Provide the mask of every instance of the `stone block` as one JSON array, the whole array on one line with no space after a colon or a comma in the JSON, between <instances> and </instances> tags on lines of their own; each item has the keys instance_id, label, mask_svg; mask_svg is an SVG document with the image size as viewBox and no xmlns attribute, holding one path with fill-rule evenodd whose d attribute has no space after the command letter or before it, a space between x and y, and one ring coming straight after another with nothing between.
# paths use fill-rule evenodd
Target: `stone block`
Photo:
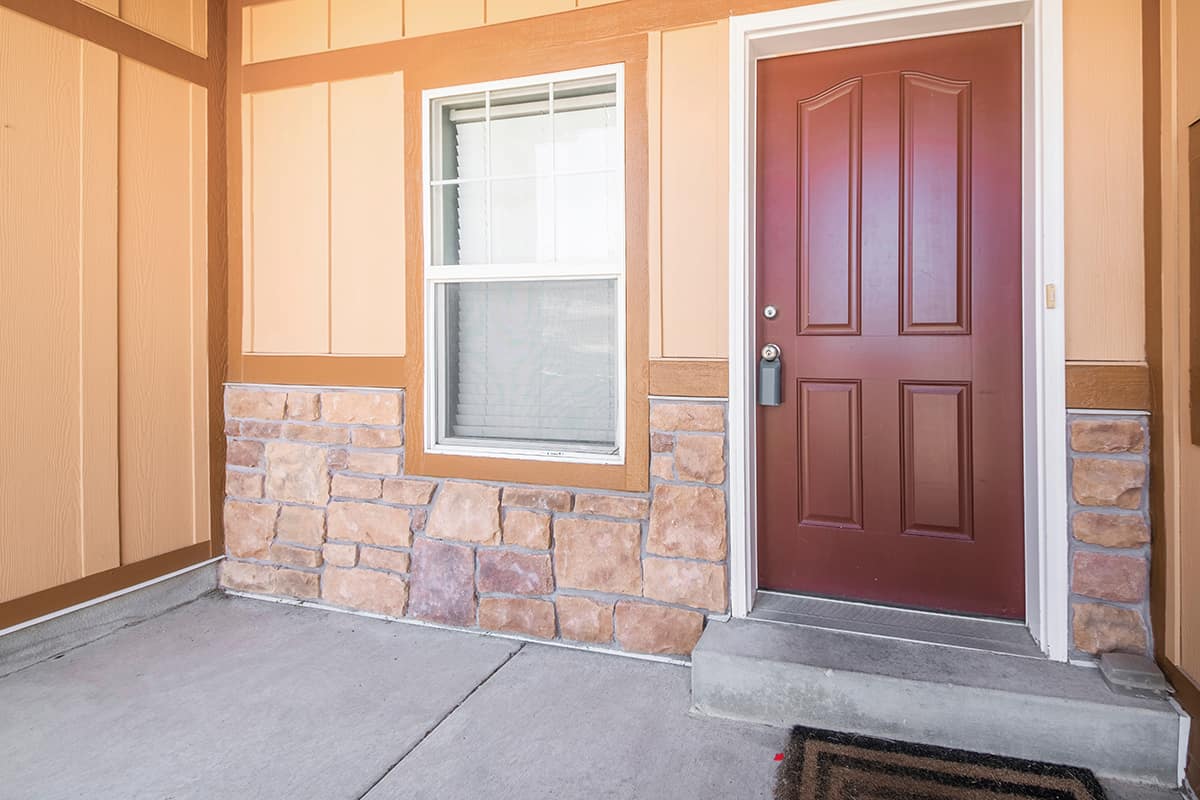
<instances>
[{"instance_id":1,"label":"stone block","mask_svg":"<svg viewBox=\"0 0 1200 800\"><path fill-rule=\"evenodd\" d=\"M319 575L314 572L307 572L268 565L235 561L227 559L220 564L221 586L230 590L314 600L319 594Z\"/></svg>"},{"instance_id":2,"label":"stone block","mask_svg":"<svg viewBox=\"0 0 1200 800\"><path fill-rule=\"evenodd\" d=\"M225 417L277 420L283 418L286 401L286 392L234 386L230 386L225 389Z\"/></svg>"},{"instance_id":3,"label":"stone block","mask_svg":"<svg viewBox=\"0 0 1200 800\"><path fill-rule=\"evenodd\" d=\"M479 627L489 630L512 633L552 640L556 635L554 603L545 600L518 598L482 598L479 603Z\"/></svg>"},{"instance_id":4,"label":"stone block","mask_svg":"<svg viewBox=\"0 0 1200 800\"><path fill-rule=\"evenodd\" d=\"M280 509L277 504L251 503L229 500L224 504L224 525L226 552L230 557L239 558L267 559L269 555L269 547L274 534L275 521Z\"/></svg>"},{"instance_id":5,"label":"stone block","mask_svg":"<svg viewBox=\"0 0 1200 800\"><path fill-rule=\"evenodd\" d=\"M717 484L723 483L725 476L724 438L716 436L682 435L677 438L674 451L675 469L680 480Z\"/></svg>"},{"instance_id":6,"label":"stone block","mask_svg":"<svg viewBox=\"0 0 1200 800\"><path fill-rule=\"evenodd\" d=\"M329 505L327 527L329 539L350 541L387 547L407 547L412 543L411 522L408 510L370 503L346 501L335 501Z\"/></svg>"},{"instance_id":7,"label":"stone block","mask_svg":"<svg viewBox=\"0 0 1200 800\"><path fill-rule=\"evenodd\" d=\"M1072 624L1074 645L1078 650L1096 655L1113 651L1143 653L1147 651L1148 643L1146 629L1141 615L1130 609L1095 603L1072 603L1073 617Z\"/></svg>"},{"instance_id":8,"label":"stone block","mask_svg":"<svg viewBox=\"0 0 1200 800\"><path fill-rule=\"evenodd\" d=\"M414 542L412 557L409 616L452 625L471 626L475 624L476 608L475 604L474 571L475 556L473 547L420 538Z\"/></svg>"},{"instance_id":9,"label":"stone block","mask_svg":"<svg viewBox=\"0 0 1200 800\"><path fill-rule=\"evenodd\" d=\"M275 531L278 537L284 540L308 546L319 546L325 540L325 509L296 506L283 506L276 522Z\"/></svg>"},{"instance_id":10,"label":"stone block","mask_svg":"<svg viewBox=\"0 0 1200 800\"><path fill-rule=\"evenodd\" d=\"M519 509L504 509L502 538L504 544L539 550L549 550L551 538L551 514Z\"/></svg>"},{"instance_id":11,"label":"stone block","mask_svg":"<svg viewBox=\"0 0 1200 800\"><path fill-rule=\"evenodd\" d=\"M566 595L559 595L555 600L559 627L562 638L587 643L611 643L613 636L613 603L597 601L589 598Z\"/></svg>"},{"instance_id":12,"label":"stone block","mask_svg":"<svg viewBox=\"0 0 1200 800\"><path fill-rule=\"evenodd\" d=\"M499 488L482 484L453 481L446 481L439 492L426 528L427 535L434 538L451 539L484 544L496 544L500 542Z\"/></svg>"},{"instance_id":13,"label":"stone block","mask_svg":"<svg viewBox=\"0 0 1200 800\"><path fill-rule=\"evenodd\" d=\"M726 557L727 549L726 502L724 492L715 488L661 484L655 487L652 500L647 550L657 555L719 561Z\"/></svg>"},{"instance_id":14,"label":"stone block","mask_svg":"<svg viewBox=\"0 0 1200 800\"><path fill-rule=\"evenodd\" d=\"M1070 426L1070 441L1072 449L1079 452L1098 453L1142 453L1145 449L1145 430L1140 422L1133 420L1084 420L1073 420Z\"/></svg>"},{"instance_id":15,"label":"stone block","mask_svg":"<svg viewBox=\"0 0 1200 800\"><path fill-rule=\"evenodd\" d=\"M321 582L321 598L330 604L395 617L403 617L407 605L409 590L408 582L398 575L361 569L349 569L330 567L324 570Z\"/></svg>"},{"instance_id":16,"label":"stone block","mask_svg":"<svg viewBox=\"0 0 1200 800\"><path fill-rule=\"evenodd\" d=\"M631 519L643 519L647 517L649 512L649 502L646 498L611 495L587 494L577 494L574 501L574 513L595 515Z\"/></svg>"},{"instance_id":17,"label":"stone block","mask_svg":"<svg viewBox=\"0 0 1200 800\"><path fill-rule=\"evenodd\" d=\"M616 602L615 615L615 630L617 642L622 649L633 652L667 655L690 655L703 630L704 616L697 612L627 600Z\"/></svg>"},{"instance_id":18,"label":"stone block","mask_svg":"<svg viewBox=\"0 0 1200 800\"><path fill-rule=\"evenodd\" d=\"M386 501L406 505L425 505L429 503L437 486L437 482L402 478L386 479L383 484L383 496Z\"/></svg>"},{"instance_id":19,"label":"stone block","mask_svg":"<svg viewBox=\"0 0 1200 800\"><path fill-rule=\"evenodd\" d=\"M724 407L716 404L657 402L651 405L650 428L657 431L687 431L724 432Z\"/></svg>"},{"instance_id":20,"label":"stone block","mask_svg":"<svg viewBox=\"0 0 1200 800\"><path fill-rule=\"evenodd\" d=\"M1073 557L1072 580L1072 592L1090 597L1128 603L1137 603L1145 599L1148 588L1148 562L1142 557L1090 552L1075 552Z\"/></svg>"},{"instance_id":21,"label":"stone block","mask_svg":"<svg viewBox=\"0 0 1200 800\"><path fill-rule=\"evenodd\" d=\"M488 593L535 595L551 594L555 590L550 554L535 554L498 550L479 550L476 582L479 593Z\"/></svg>"},{"instance_id":22,"label":"stone block","mask_svg":"<svg viewBox=\"0 0 1200 800\"><path fill-rule=\"evenodd\" d=\"M322 419L328 422L348 424L396 426L401 423L401 407L399 394L389 392L365 392L338 391L321 393Z\"/></svg>"},{"instance_id":23,"label":"stone block","mask_svg":"<svg viewBox=\"0 0 1200 800\"><path fill-rule=\"evenodd\" d=\"M326 463L326 454L323 448L292 442L277 441L266 444L267 475L266 480L266 495L274 499L316 505L324 505L330 497L330 478Z\"/></svg>"},{"instance_id":24,"label":"stone block","mask_svg":"<svg viewBox=\"0 0 1200 800\"><path fill-rule=\"evenodd\" d=\"M1146 474L1146 465L1141 461L1097 458L1077 458L1073 460L1072 480L1073 494L1079 504L1089 506L1113 506L1125 509L1137 509L1140 505Z\"/></svg>"},{"instance_id":25,"label":"stone block","mask_svg":"<svg viewBox=\"0 0 1200 800\"><path fill-rule=\"evenodd\" d=\"M556 575L558 586L611 593L640 595L642 588L640 553L641 549L641 525L629 523L579 519L557 519L554 524L554 551Z\"/></svg>"},{"instance_id":26,"label":"stone block","mask_svg":"<svg viewBox=\"0 0 1200 800\"><path fill-rule=\"evenodd\" d=\"M645 597L679 605L684 605L716 612L723 612L727 605L726 575L724 565L693 561L647 557L643 562L644 590Z\"/></svg>"},{"instance_id":27,"label":"stone block","mask_svg":"<svg viewBox=\"0 0 1200 800\"><path fill-rule=\"evenodd\" d=\"M1139 515L1090 512L1079 512L1072 517L1072 531L1075 538L1080 541L1111 548L1134 548L1150 543L1150 529L1144 518Z\"/></svg>"},{"instance_id":28,"label":"stone block","mask_svg":"<svg viewBox=\"0 0 1200 800\"><path fill-rule=\"evenodd\" d=\"M503 493L503 505L507 507L514 506L546 511L565 512L569 511L571 507L571 494L568 490L527 487L505 487Z\"/></svg>"}]
</instances>

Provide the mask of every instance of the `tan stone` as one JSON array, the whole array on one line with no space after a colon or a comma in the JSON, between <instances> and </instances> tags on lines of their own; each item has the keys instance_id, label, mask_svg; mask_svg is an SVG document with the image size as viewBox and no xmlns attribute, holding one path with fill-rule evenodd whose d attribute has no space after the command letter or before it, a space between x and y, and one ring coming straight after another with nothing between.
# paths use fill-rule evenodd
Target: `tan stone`
<instances>
[{"instance_id":1,"label":"tan stone","mask_svg":"<svg viewBox=\"0 0 1200 800\"><path fill-rule=\"evenodd\" d=\"M282 564L290 566L313 568L320 567L323 562L321 550L308 549L284 543L276 542L270 546L270 560Z\"/></svg>"},{"instance_id":2,"label":"tan stone","mask_svg":"<svg viewBox=\"0 0 1200 800\"><path fill-rule=\"evenodd\" d=\"M510 551L481 549L477 555L477 590L482 593L520 594L525 595L544 595L554 592L554 582L550 554L533 554Z\"/></svg>"},{"instance_id":3,"label":"tan stone","mask_svg":"<svg viewBox=\"0 0 1200 800\"><path fill-rule=\"evenodd\" d=\"M548 514L520 509L505 509L503 524L503 544L538 550L549 550L551 535L551 516Z\"/></svg>"},{"instance_id":4,"label":"tan stone","mask_svg":"<svg viewBox=\"0 0 1200 800\"><path fill-rule=\"evenodd\" d=\"M476 613L474 583L474 551L472 547L420 538L414 542L411 572L411 601L409 610L410 616L453 625L468 626L474 624Z\"/></svg>"},{"instance_id":5,"label":"tan stone","mask_svg":"<svg viewBox=\"0 0 1200 800\"><path fill-rule=\"evenodd\" d=\"M487 544L498 544L500 536L499 497L501 492L497 487L474 483L446 481L439 492L426 528L427 535L434 538L451 539Z\"/></svg>"},{"instance_id":6,"label":"tan stone","mask_svg":"<svg viewBox=\"0 0 1200 800\"><path fill-rule=\"evenodd\" d=\"M1146 653L1148 645L1147 634L1141 615L1133 610L1096 603L1073 603L1073 639L1076 649L1093 654L1116 651L1139 653Z\"/></svg>"},{"instance_id":7,"label":"tan stone","mask_svg":"<svg viewBox=\"0 0 1200 800\"><path fill-rule=\"evenodd\" d=\"M303 441L318 444L347 444L350 439L350 433L348 428L341 428L329 425L292 422L285 425L283 432L285 439Z\"/></svg>"},{"instance_id":8,"label":"tan stone","mask_svg":"<svg viewBox=\"0 0 1200 800\"><path fill-rule=\"evenodd\" d=\"M254 499L263 497L264 479L263 474L246 472L226 470L225 491L226 496Z\"/></svg>"},{"instance_id":9,"label":"tan stone","mask_svg":"<svg viewBox=\"0 0 1200 800\"><path fill-rule=\"evenodd\" d=\"M308 599L316 598L319 594L319 575L314 572L307 572L268 565L242 562L227 559L221 563L221 586L231 590Z\"/></svg>"},{"instance_id":10,"label":"tan stone","mask_svg":"<svg viewBox=\"0 0 1200 800\"><path fill-rule=\"evenodd\" d=\"M675 444L675 436L669 433L653 432L651 435L651 449L652 453L669 453L673 451Z\"/></svg>"},{"instance_id":11,"label":"tan stone","mask_svg":"<svg viewBox=\"0 0 1200 800\"><path fill-rule=\"evenodd\" d=\"M226 550L227 554L235 558L244 558L267 559L275 521L280 508L276 503L251 503L229 500L224 504L224 526Z\"/></svg>"},{"instance_id":12,"label":"tan stone","mask_svg":"<svg viewBox=\"0 0 1200 800\"><path fill-rule=\"evenodd\" d=\"M1114 506L1126 509L1135 509L1140 506L1146 475L1146 465L1140 461L1093 458L1077 458L1073 460L1072 478L1073 494L1079 504L1089 506Z\"/></svg>"},{"instance_id":13,"label":"tan stone","mask_svg":"<svg viewBox=\"0 0 1200 800\"><path fill-rule=\"evenodd\" d=\"M367 547L362 547L359 553L359 566L385 570L401 573L408 573L410 566L410 554L406 552Z\"/></svg>"},{"instance_id":14,"label":"tan stone","mask_svg":"<svg viewBox=\"0 0 1200 800\"><path fill-rule=\"evenodd\" d=\"M399 428L357 428L352 430L352 444L357 447L370 448L400 448L403 444L403 430Z\"/></svg>"},{"instance_id":15,"label":"tan stone","mask_svg":"<svg viewBox=\"0 0 1200 800\"><path fill-rule=\"evenodd\" d=\"M382 496L381 480L377 478L368 478L335 474L332 479L331 490L331 495L335 497L343 497L359 499L378 499Z\"/></svg>"},{"instance_id":16,"label":"tan stone","mask_svg":"<svg viewBox=\"0 0 1200 800\"><path fill-rule=\"evenodd\" d=\"M412 541L410 516L408 510L376 504L344 501L334 501L328 506L328 539L352 541L388 547L408 547Z\"/></svg>"},{"instance_id":17,"label":"tan stone","mask_svg":"<svg viewBox=\"0 0 1200 800\"><path fill-rule=\"evenodd\" d=\"M524 487L505 487L503 494L503 505L507 507L512 506L548 511L567 512L571 507L571 493L565 490Z\"/></svg>"},{"instance_id":18,"label":"tan stone","mask_svg":"<svg viewBox=\"0 0 1200 800\"><path fill-rule=\"evenodd\" d=\"M321 598L331 604L380 614L392 617L403 617L407 605L409 589L407 581L402 577L388 573L359 569L349 569L330 567L324 570L321 583Z\"/></svg>"},{"instance_id":19,"label":"tan stone","mask_svg":"<svg viewBox=\"0 0 1200 800\"><path fill-rule=\"evenodd\" d=\"M349 453L346 449L336 448L328 450L327 457L327 465L332 470L344 470L347 466L349 462Z\"/></svg>"},{"instance_id":20,"label":"tan stone","mask_svg":"<svg viewBox=\"0 0 1200 800\"><path fill-rule=\"evenodd\" d=\"M1070 440L1072 449L1079 452L1100 453L1139 453L1145 450L1145 430L1140 422L1132 420L1074 420L1070 427Z\"/></svg>"},{"instance_id":21,"label":"tan stone","mask_svg":"<svg viewBox=\"0 0 1200 800\"><path fill-rule=\"evenodd\" d=\"M616 639L622 649L633 652L668 655L689 655L703 631L704 616L697 612L632 601L622 600L617 602L614 615Z\"/></svg>"},{"instance_id":22,"label":"tan stone","mask_svg":"<svg viewBox=\"0 0 1200 800\"><path fill-rule=\"evenodd\" d=\"M325 539L325 508L312 508L297 506L283 506L276 522L275 531L278 537L284 540L304 545L319 546Z\"/></svg>"},{"instance_id":23,"label":"tan stone","mask_svg":"<svg viewBox=\"0 0 1200 800\"><path fill-rule=\"evenodd\" d=\"M683 560L647 557L643 563L644 597L671 603L720 612L725 611L727 594L725 569L723 565Z\"/></svg>"},{"instance_id":24,"label":"tan stone","mask_svg":"<svg viewBox=\"0 0 1200 800\"><path fill-rule=\"evenodd\" d=\"M559 628L563 638L581 642L596 643L611 643L613 636L613 603L596 601L589 598L565 595L559 595L555 601L557 611Z\"/></svg>"},{"instance_id":25,"label":"tan stone","mask_svg":"<svg viewBox=\"0 0 1200 800\"><path fill-rule=\"evenodd\" d=\"M400 399L398 394L389 392L348 392L322 392L321 397L322 417L325 421L337 423L371 425L399 425L401 421Z\"/></svg>"},{"instance_id":26,"label":"tan stone","mask_svg":"<svg viewBox=\"0 0 1200 800\"><path fill-rule=\"evenodd\" d=\"M482 598L479 602L479 627L489 630L521 634L546 639L553 639L556 634L554 603L544 600L517 598Z\"/></svg>"},{"instance_id":27,"label":"tan stone","mask_svg":"<svg viewBox=\"0 0 1200 800\"><path fill-rule=\"evenodd\" d=\"M330 497L330 479L324 449L308 445L290 442L271 442L266 445L267 472L266 485L266 494L274 499L317 505L324 505Z\"/></svg>"},{"instance_id":28,"label":"tan stone","mask_svg":"<svg viewBox=\"0 0 1200 800\"><path fill-rule=\"evenodd\" d=\"M657 454L652 456L650 471L652 477L664 480L675 480L675 474L674 459L673 455L667 454Z\"/></svg>"},{"instance_id":29,"label":"tan stone","mask_svg":"<svg viewBox=\"0 0 1200 800\"><path fill-rule=\"evenodd\" d=\"M386 475L394 475L400 471L400 458L398 454L369 452L349 452L346 469L351 472Z\"/></svg>"},{"instance_id":30,"label":"tan stone","mask_svg":"<svg viewBox=\"0 0 1200 800\"><path fill-rule=\"evenodd\" d=\"M263 462L264 447L263 443L257 441L237 440L230 440L227 444L226 463L231 466L254 468L261 467Z\"/></svg>"},{"instance_id":31,"label":"tan stone","mask_svg":"<svg viewBox=\"0 0 1200 800\"><path fill-rule=\"evenodd\" d=\"M719 484L724 481L725 474L724 437L695 435L682 435L677 438L674 452L675 468L680 480Z\"/></svg>"},{"instance_id":32,"label":"tan stone","mask_svg":"<svg viewBox=\"0 0 1200 800\"><path fill-rule=\"evenodd\" d=\"M231 386L225 389L225 415L228 417L276 420L283 418L286 400L286 392Z\"/></svg>"},{"instance_id":33,"label":"tan stone","mask_svg":"<svg viewBox=\"0 0 1200 800\"><path fill-rule=\"evenodd\" d=\"M1073 555L1072 588L1073 593L1095 598L1135 604L1144 600L1148 589L1148 563L1144 557L1090 552L1078 552Z\"/></svg>"},{"instance_id":34,"label":"tan stone","mask_svg":"<svg viewBox=\"0 0 1200 800\"><path fill-rule=\"evenodd\" d=\"M383 496L386 501L407 505L424 505L429 503L437 486L437 482L402 478L400 479L386 479L383 484Z\"/></svg>"},{"instance_id":35,"label":"tan stone","mask_svg":"<svg viewBox=\"0 0 1200 800\"><path fill-rule=\"evenodd\" d=\"M239 432L242 437L253 439L274 439L280 437L282 430L282 423L271 421L249 420L244 420L239 423Z\"/></svg>"},{"instance_id":36,"label":"tan stone","mask_svg":"<svg viewBox=\"0 0 1200 800\"><path fill-rule=\"evenodd\" d=\"M690 431L723 432L725 428L724 423L724 410L721 405L711 404L658 402L651 405L650 428L660 431Z\"/></svg>"},{"instance_id":37,"label":"tan stone","mask_svg":"<svg viewBox=\"0 0 1200 800\"><path fill-rule=\"evenodd\" d=\"M643 519L649 515L649 502L646 498L612 495L580 494L575 497L574 506L575 513L634 519Z\"/></svg>"},{"instance_id":38,"label":"tan stone","mask_svg":"<svg viewBox=\"0 0 1200 800\"><path fill-rule=\"evenodd\" d=\"M289 392L287 395L285 415L287 419L303 421L315 421L319 416L319 394L312 392Z\"/></svg>"},{"instance_id":39,"label":"tan stone","mask_svg":"<svg viewBox=\"0 0 1200 800\"><path fill-rule=\"evenodd\" d=\"M353 567L357 562L358 547L354 544L332 543L326 543L322 549L323 560L328 564L343 567Z\"/></svg>"},{"instance_id":40,"label":"tan stone","mask_svg":"<svg viewBox=\"0 0 1200 800\"><path fill-rule=\"evenodd\" d=\"M1080 512L1075 514L1072 520L1072 529L1074 537L1080 541L1112 548L1132 548L1139 547L1150 542L1150 530L1145 520L1139 515L1090 512Z\"/></svg>"},{"instance_id":41,"label":"tan stone","mask_svg":"<svg viewBox=\"0 0 1200 800\"><path fill-rule=\"evenodd\" d=\"M563 587L621 594L641 595L642 582L640 556L641 528L639 524L568 518L556 520L554 524L554 545L555 567L558 584Z\"/></svg>"},{"instance_id":42,"label":"tan stone","mask_svg":"<svg viewBox=\"0 0 1200 800\"><path fill-rule=\"evenodd\" d=\"M647 550L653 554L716 561L725 559L727 551L726 504L724 492L715 488L661 484L655 487L652 502Z\"/></svg>"}]
</instances>

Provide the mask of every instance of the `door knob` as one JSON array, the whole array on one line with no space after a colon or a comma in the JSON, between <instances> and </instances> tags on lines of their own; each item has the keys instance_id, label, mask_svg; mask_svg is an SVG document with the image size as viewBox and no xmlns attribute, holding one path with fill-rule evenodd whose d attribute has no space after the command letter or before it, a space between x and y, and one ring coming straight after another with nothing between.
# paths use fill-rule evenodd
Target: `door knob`
<instances>
[{"instance_id":1,"label":"door knob","mask_svg":"<svg viewBox=\"0 0 1200 800\"><path fill-rule=\"evenodd\" d=\"M776 361L779 357L781 353L780 348L774 344L766 344L761 351L761 356L764 361L771 362Z\"/></svg>"},{"instance_id":2,"label":"door knob","mask_svg":"<svg viewBox=\"0 0 1200 800\"><path fill-rule=\"evenodd\" d=\"M782 401L782 364L780 360L781 350L776 344L767 344L762 349L758 372L758 400L760 405L767 406L780 406Z\"/></svg>"}]
</instances>

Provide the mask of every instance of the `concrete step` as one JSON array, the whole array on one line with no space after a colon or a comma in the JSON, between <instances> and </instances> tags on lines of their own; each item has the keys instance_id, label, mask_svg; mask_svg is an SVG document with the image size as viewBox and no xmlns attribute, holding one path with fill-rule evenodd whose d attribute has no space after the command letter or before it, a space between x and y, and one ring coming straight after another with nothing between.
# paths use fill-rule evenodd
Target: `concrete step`
<instances>
[{"instance_id":1,"label":"concrete step","mask_svg":"<svg viewBox=\"0 0 1200 800\"><path fill-rule=\"evenodd\" d=\"M1090 768L1103 777L1167 787L1178 786L1181 742L1187 731L1177 707L1167 700L1116 695L1106 686L1097 669L1016 656L797 625L737 619L709 624L692 655L693 710L706 715L784 726L797 724Z\"/></svg>"}]
</instances>

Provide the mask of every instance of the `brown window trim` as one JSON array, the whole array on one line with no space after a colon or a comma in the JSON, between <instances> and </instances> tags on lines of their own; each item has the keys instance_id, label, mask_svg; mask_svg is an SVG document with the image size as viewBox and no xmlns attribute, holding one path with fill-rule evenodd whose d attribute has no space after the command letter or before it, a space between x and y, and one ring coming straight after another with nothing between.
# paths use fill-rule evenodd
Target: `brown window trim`
<instances>
[{"instance_id":1,"label":"brown window trim","mask_svg":"<svg viewBox=\"0 0 1200 800\"><path fill-rule=\"evenodd\" d=\"M1066 406L1070 409L1121 410L1151 410L1152 399L1149 367L1145 364L1090 364L1068 363L1066 367Z\"/></svg>"},{"instance_id":2,"label":"brown window trim","mask_svg":"<svg viewBox=\"0 0 1200 800\"><path fill-rule=\"evenodd\" d=\"M722 398L728 397L728 361L723 359L655 359L650 361L649 388L651 396Z\"/></svg>"}]
</instances>

